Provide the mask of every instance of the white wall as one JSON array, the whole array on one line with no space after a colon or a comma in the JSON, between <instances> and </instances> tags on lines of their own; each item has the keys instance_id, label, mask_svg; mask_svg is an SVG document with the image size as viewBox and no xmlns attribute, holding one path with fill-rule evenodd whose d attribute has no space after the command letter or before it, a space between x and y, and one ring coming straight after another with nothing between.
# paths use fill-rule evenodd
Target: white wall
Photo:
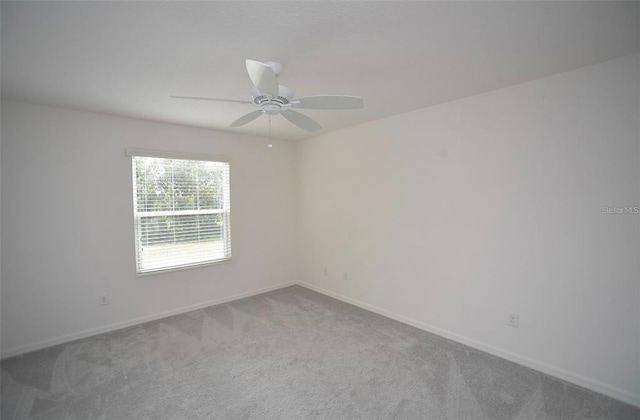
<instances>
[{"instance_id":1,"label":"white wall","mask_svg":"<svg viewBox=\"0 0 640 420\"><path fill-rule=\"evenodd\" d=\"M640 405L640 214L607 215L602 213L602 206L640 206L639 56L633 55L526 83L346 129L300 142L297 151L297 224L300 281L508 357ZM506 326L507 311L520 313L520 328Z\"/></svg>"},{"instance_id":2,"label":"white wall","mask_svg":"<svg viewBox=\"0 0 640 420\"><path fill-rule=\"evenodd\" d=\"M313 138L297 144L275 141L274 149L266 149L267 139L13 102L2 102L1 149L2 353L6 355L46 345L60 338L286 283L298 279L320 289L376 307L382 311L626 400L640 403L640 215L603 215L602 206L640 206L639 57L635 55ZM125 146L231 155L234 263L140 278L135 277L130 159L123 154ZM516 330L505 325L507 311L519 312L522 325ZM97 305L97 295L108 292L112 303L104 308ZM296 220L299 273L295 276L294 216Z\"/></svg>"},{"instance_id":3,"label":"white wall","mask_svg":"<svg viewBox=\"0 0 640 420\"><path fill-rule=\"evenodd\" d=\"M63 336L106 326L295 281L293 213L294 205L294 144L273 140L274 149L267 149L267 139L223 132L3 101L1 134L2 224L2 350L5 355L35 348ZM231 155L232 233L233 263L138 278L135 273L131 160L124 152L125 147ZM98 294L109 293L110 306L98 306Z\"/></svg>"}]
</instances>

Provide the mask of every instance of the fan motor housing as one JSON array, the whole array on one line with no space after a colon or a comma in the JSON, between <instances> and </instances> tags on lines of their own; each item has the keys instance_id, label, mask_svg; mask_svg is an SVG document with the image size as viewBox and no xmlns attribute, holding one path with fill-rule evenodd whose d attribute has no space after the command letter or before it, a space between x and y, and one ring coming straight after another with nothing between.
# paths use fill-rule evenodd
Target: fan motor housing
<instances>
[{"instance_id":1,"label":"fan motor housing","mask_svg":"<svg viewBox=\"0 0 640 420\"><path fill-rule=\"evenodd\" d=\"M289 105L290 101L293 97L293 91L289 88L283 85L279 85L279 92L278 96L274 98L269 95L265 95L260 92L256 87L252 88L250 93L253 99L254 104L261 107L268 105L282 106Z\"/></svg>"}]
</instances>

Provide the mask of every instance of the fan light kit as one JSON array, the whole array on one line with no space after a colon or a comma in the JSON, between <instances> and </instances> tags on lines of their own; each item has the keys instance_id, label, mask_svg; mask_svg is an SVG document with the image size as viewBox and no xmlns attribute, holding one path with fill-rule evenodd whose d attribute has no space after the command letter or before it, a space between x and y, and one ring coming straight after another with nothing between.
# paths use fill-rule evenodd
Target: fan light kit
<instances>
[{"instance_id":1,"label":"fan light kit","mask_svg":"<svg viewBox=\"0 0 640 420\"><path fill-rule=\"evenodd\" d=\"M239 127L247 124L264 114L273 115L279 114L293 124L308 131L316 131L322 128L317 122L301 113L292 110L291 108L301 109L336 110L363 109L363 98L357 96L335 95L325 95L294 98L293 91L287 87L278 84L278 78L283 69L283 65L273 61L261 62L253 60L246 60L246 67L250 78L254 85L250 92L252 100L248 101L205 97L179 96L172 95L171 98L251 104L259 109L238 118L229 127Z\"/></svg>"}]
</instances>

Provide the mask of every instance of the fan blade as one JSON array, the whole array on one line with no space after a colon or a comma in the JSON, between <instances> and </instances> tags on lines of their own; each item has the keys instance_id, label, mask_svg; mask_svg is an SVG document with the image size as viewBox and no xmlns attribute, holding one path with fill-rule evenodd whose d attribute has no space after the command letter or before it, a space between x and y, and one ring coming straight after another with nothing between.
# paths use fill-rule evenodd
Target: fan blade
<instances>
[{"instance_id":1,"label":"fan blade","mask_svg":"<svg viewBox=\"0 0 640 420\"><path fill-rule=\"evenodd\" d=\"M299 127L308 131L316 131L322 128L319 124L312 119L300 113L294 111L288 110L283 110L281 113L284 118L285 118L293 124Z\"/></svg>"},{"instance_id":2,"label":"fan blade","mask_svg":"<svg viewBox=\"0 0 640 420\"><path fill-rule=\"evenodd\" d=\"M249 104L253 103L249 101L234 100L228 99L224 99L205 97L180 96L174 95L170 95L171 98L178 99L200 100L207 101L229 102L234 103Z\"/></svg>"},{"instance_id":3,"label":"fan blade","mask_svg":"<svg viewBox=\"0 0 640 420\"><path fill-rule=\"evenodd\" d=\"M322 110L335 110L358 109L362 109L364 105L363 98L355 96L337 95L322 95L320 96L313 96L296 98L292 100L293 106L297 108L315 109Z\"/></svg>"},{"instance_id":4,"label":"fan blade","mask_svg":"<svg viewBox=\"0 0 640 420\"><path fill-rule=\"evenodd\" d=\"M257 89L263 94L271 95L275 99L278 95L278 84L276 76L272 69L266 64L253 60L248 59L246 62L247 71L251 80Z\"/></svg>"},{"instance_id":5,"label":"fan blade","mask_svg":"<svg viewBox=\"0 0 640 420\"><path fill-rule=\"evenodd\" d=\"M257 110L252 112L241 117L233 122L230 126L231 127L237 127L245 125L254 120L263 114L263 110Z\"/></svg>"}]
</instances>

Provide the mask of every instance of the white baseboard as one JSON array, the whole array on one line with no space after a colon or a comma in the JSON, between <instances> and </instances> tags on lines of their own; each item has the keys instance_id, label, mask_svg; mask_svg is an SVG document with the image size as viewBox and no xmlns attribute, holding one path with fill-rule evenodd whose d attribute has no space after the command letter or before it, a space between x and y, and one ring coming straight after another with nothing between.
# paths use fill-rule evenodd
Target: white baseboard
<instances>
[{"instance_id":1,"label":"white baseboard","mask_svg":"<svg viewBox=\"0 0 640 420\"><path fill-rule=\"evenodd\" d=\"M161 312L129 320L106 325L48 339L42 340L37 342L8 349L1 352L1 358L3 359L39 350L56 345L65 343L121 329L159 319L199 309L232 301L268 292L297 284L296 282L288 282L272 286L250 291L222 298L207 301L179 308Z\"/></svg>"},{"instance_id":2,"label":"white baseboard","mask_svg":"<svg viewBox=\"0 0 640 420\"><path fill-rule=\"evenodd\" d=\"M2 359L89 337L167 317L268 292L297 284L301 286L317 292L423 330L455 341L533 369L635 406L640 408L640 397L621 389L581 375L484 343L395 313L337 293L303 282L289 282L281 284L204 302L129 320L89 329L74 333L43 340L30 344L3 350L1 354Z\"/></svg>"},{"instance_id":3,"label":"white baseboard","mask_svg":"<svg viewBox=\"0 0 640 420\"><path fill-rule=\"evenodd\" d=\"M640 408L640 397L624 390L543 362L537 361L521 355L457 334L395 313L334 292L303 282L296 283L301 286L339 300L359 307L420 329L452 340L485 352L533 369L582 387L608 396Z\"/></svg>"}]
</instances>

